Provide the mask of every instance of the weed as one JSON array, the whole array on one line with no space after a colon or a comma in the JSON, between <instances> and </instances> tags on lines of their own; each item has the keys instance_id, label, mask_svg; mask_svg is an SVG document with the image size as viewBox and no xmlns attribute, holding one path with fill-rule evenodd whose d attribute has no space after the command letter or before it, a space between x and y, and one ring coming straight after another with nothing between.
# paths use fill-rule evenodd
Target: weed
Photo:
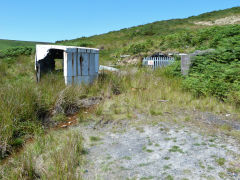
<instances>
[{"instance_id":1,"label":"weed","mask_svg":"<svg viewBox=\"0 0 240 180\"><path fill-rule=\"evenodd\" d=\"M122 158L128 160L129 160L133 159L129 156L125 156L125 157Z\"/></svg>"},{"instance_id":2,"label":"weed","mask_svg":"<svg viewBox=\"0 0 240 180\"><path fill-rule=\"evenodd\" d=\"M147 163L142 163L137 166L141 167L148 166L153 163L151 162Z\"/></svg>"},{"instance_id":3,"label":"weed","mask_svg":"<svg viewBox=\"0 0 240 180\"><path fill-rule=\"evenodd\" d=\"M217 147L217 145L215 144L210 144L209 147Z\"/></svg>"},{"instance_id":4,"label":"weed","mask_svg":"<svg viewBox=\"0 0 240 180\"><path fill-rule=\"evenodd\" d=\"M183 170L184 174L188 174L188 175L192 174L191 170L187 169L185 169Z\"/></svg>"},{"instance_id":5,"label":"weed","mask_svg":"<svg viewBox=\"0 0 240 180\"><path fill-rule=\"evenodd\" d=\"M187 122L191 121L191 119L188 115L187 117L185 117L184 121Z\"/></svg>"},{"instance_id":6,"label":"weed","mask_svg":"<svg viewBox=\"0 0 240 180\"><path fill-rule=\"evenodd\" d=\"M90 136L90 140L92 141L96 141L94 142L102 140L100 137L93 136Z\"/></svg>"},{"instance_id":7,"label":"weed","mask_svg":"<svg viewBox=\"0 0 240 180\"><path fill-rule=\"evenodd\" d=\"M150 153L154 152L154 151L150 149L145 149L147 150L145 151Z\"/></svg>"},{"instance_id":8,"label":"weed","mask_svg":"<svg viewBox=\"0 0 240 180\"><path fill-rule=\"evenodd\" d=\"M141 180L147 180L154 179L154 176L147 176L149 177L143 177L139 179Z\"/></svg>"},{"instance_id":9,"label":"weed","mask_svg":"<svg viewBox=\"0 0 240 180\"><path fill-rule=\"evenodd\" d=\"M65 114L60 114L62 113L58 114L52 117L52 120L56 122L62 122L66 120L66 118Z\"/></svg>"},{"instance_id":10,"label":"weed","mask_svg":"<svg viewBox=\"0 0 240 180\"><path fill-rule=\"evenodd\" d=\"M137 129L140 133L144 133L144 128L142 127L136 127L136 131Z\"/></svg>"},{"instance_id":11,"label":"weed","mask_svg":"<svg viewBox=\"0 0 240 180\"><path fill-rule=\"evenodd\" d=\"M209 166L206 168L210 171L216 169L214 167L210 166Z\"/></svg>"},{"instance_id":12,"label":"weed","mask_svg":"<svg viewBox=\"0 0 240 180\"><path fill-rule=\"evenodd\" d=\"M153 145L153 144L150 140L148 143L149 146Z\"/></svg>"},{"instance_id":13,"label":"weed","mask_svg":"<svg viewBox=\"0 0 240 180\"><path fill-rule=\"evenodd\" d=\"M173 176L169 175L167 176L166 176L165 180L174 180Z\"/></svg>"},{"instance_id":14,"label":"weed","mask_svg":"<svg viewBox=\"0 0 240 180\"><path fill-rule=\"evenodd\" d=\"M223 172L219 172L218 175L221 179L224 179L228 176Z\"/></svg>"},{"instance_id":15,"label":"weed","mask_svg":"<svg viewBox=\"0 0 240 180\"><path fill-rule=\"evenodd\" d=\"M112 170L112 168L110 167L113 163L114 162L110 162L106 164L103 164L101 169L103 170L101 171L107 172Z\"/></svg>"},{"instance_id":16,"label":"weed","mask_svg":"<svg viewBox=\"0 0 240 180\"><path fill-rule=\"evenodd\" d=\"M171 158L169 157L164 157L164 160L169 160Z\"/></svg>"},{"instance_id":17,"label":"weed","mask_svg":"<svg viewBox=\"0 0 240 180\"><path fill-rule=\"evenodd\" d=\"M169 151L170 152L176 152L183 153L182 149L178 146L172 146L171 150L170 148Z\"/></svg>"},{"instance_id":18,"label":"weed","mask_svg":"<svg viewBox=\"0 0 240 180\"><path fill-rule=\"evenodd\" d=\"M201 146L201 144L199 143L195 143L192 145L197 146Z\"/></svg>"},{"instance_id":19,"label":"weed","mask_svg":"<svg viewBox=\"0 0 240 180\"><path fill-rule=\"evenodd\" d=\"M226 161L225 158L219 158L215 160L216 162L219 166L223 166L224 165Z\"/></svg>"},{"instance_id":20,"label":"weed","mask_svg":"<svg viewBox=\"0 0 240 180\"><path fill-rule=\"evenodd\" d=\"M199 167L202 167L200 168L205 169L205 167L202 161L199 161Z\"/></svg>"},{"instance_id":21,"label":"weed","mask_svg":"<svg viewBox=\"0 0 240 180\"><path fill-rule=\"evenodd\" d=\"M103 107L100 105L99 105L96 110L95 113L97 116L101 116L103 112Z\"/></svg>"},{"instance_id":22,"label":"weed","mask_svg":"<svg viewBox=\"0 0 240 180\"><path fill-rule=\"evenodd\" d=\"M163 168L165 170L171 169L171 164L167 165L164 165Z\"/></svg>"},{"instance_id":23,"label":"weed","mask_svg":"<svg viewBox=\"0 0 240 180\"><path fill-rule=\"evenodd\" d=\"M235 167L231 167L226 169L228 170L226 171L233 173L240 173L240 168Z\"/></svg>"},{"instance_id":24,"label":"weed","mask_svg":"<svg viewBox=\"0 0 240 180\"><path fill-rule=\"evenodd\" d=\"M122 166L118 167L122 170L127 171L125 170L130 170L130 169Z\"/></svg>"}]
</instances>

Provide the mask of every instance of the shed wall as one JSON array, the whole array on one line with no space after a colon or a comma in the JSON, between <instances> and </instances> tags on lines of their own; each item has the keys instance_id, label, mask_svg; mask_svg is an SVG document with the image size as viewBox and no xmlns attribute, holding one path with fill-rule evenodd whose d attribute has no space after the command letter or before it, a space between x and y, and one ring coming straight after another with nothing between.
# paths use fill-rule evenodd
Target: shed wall
<instances>
[{"instance_id":1,"label":"shed wall","mask_svg":"<svg viewBox=\"0 0 240 180\"><path fill-rule=\"evenodd\" d=\"M67 50L64 54L64 70L65 84L69 85L74 84L79 84L83 83L88 84L93 82L96 77L97 79L98 73L99 59L99 55L97 51L93 52L94 51L88 50L82 51L78 49L74 50L71 49L70 51Z\"/></svg>"}]
</instances>

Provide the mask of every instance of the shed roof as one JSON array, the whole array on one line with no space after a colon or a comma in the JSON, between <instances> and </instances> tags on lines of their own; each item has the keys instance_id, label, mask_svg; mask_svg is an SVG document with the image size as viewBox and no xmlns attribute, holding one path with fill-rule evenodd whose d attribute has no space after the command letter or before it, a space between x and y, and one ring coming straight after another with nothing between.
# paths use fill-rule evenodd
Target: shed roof
<instances>
[{"instance_id":1,"label":"shed roof","mask_svg":"<svg viewBox=\"0 0 240 180\"><path fill-rule=\"evenodd\" d=\"M36 61L38 61L44 59L47 55L50 49L54 49L66 51L71 51L73 52L77 50L80 52L99 53L99 49L93 48L83 47L71 46L55 45L44 45L46 44L42 45L38 44L36 46Z\"/></svg>"}]
</instances>

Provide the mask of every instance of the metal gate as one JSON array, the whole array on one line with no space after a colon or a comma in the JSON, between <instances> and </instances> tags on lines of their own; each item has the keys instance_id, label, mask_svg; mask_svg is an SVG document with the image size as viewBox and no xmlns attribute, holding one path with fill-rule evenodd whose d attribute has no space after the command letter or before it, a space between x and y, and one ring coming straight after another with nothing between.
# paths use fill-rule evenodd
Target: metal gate
<instances>
[{"instance_id":1,"label":"metal gate","mask_svg":"<svg viewBox=\"0 0 240 180\"><path fill-rule=\"evenodd\" d=\"M152 68L155 69L159 67L162 67L167 66L174 62L174 58L172 57L147 57L143 59L142 64L143 66L147 66Z\"/></svg>"}]
</instances>

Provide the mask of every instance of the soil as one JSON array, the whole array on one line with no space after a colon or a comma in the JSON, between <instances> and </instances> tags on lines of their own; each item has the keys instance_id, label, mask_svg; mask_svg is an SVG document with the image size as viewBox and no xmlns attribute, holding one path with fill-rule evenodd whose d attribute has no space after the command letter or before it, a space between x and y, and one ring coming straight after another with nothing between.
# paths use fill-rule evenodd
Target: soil
<instances>
[{"instance_id":1,"label":"soil","mask_svg":"<svg viewBox=\"0 0 240 180\"><path fill-rule=\"evenodd\" d=\"M224 25L235 24L239 24L240 22L240 16L229 16L231 17L227 17L215 20L216 21L204 21L194 22L194 24L199 25L211 26L216 25Z\"/></svg>"},{"instance_id":2,"label":"soil","mask_svg":"<svg viewBox=\"0 0 240 180\"><path fill-rule=\"evenodd\" d=\"M150 117L144 115L138 114L137 118L133 121L129 120L124 120L120 122L104 123L100 123L93 122L77 127L84 137L85 146L88 152L85 165L81 170L83 172L83 179L104 179L108 180L117 179L240 179L240 159L239 142L230 137L220 133L213 135L202 131L202 127L198 127L193 125L181 123L175 123L171 121L156 121L159 117L155 117L153 124ZM214 115L207 112L203 113L199 112L195 112L196 116L195 119L204 123L208 126L214 126L215 123L225 124L224 115ZM238 130L239 126L233 119L230 124Z\"/></svg>"}]
</instances>

